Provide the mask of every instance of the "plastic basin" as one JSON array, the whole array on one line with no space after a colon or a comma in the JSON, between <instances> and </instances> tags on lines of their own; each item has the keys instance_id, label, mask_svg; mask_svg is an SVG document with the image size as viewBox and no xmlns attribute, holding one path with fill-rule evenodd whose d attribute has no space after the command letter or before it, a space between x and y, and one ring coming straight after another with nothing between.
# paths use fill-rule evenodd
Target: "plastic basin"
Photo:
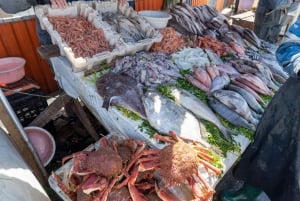
<instances>
[{"instance_id":1,"label":"plastic basin","mask_svg":"<svg viewBox=\"0 0 300 201\"><path fill-rule=\"evenodd\" d=\"M143 10L138 12L139 15L145 18L150 25L157 29L161 29L166 27L168 22L171 18L171 17L172 16L167 13L162 11L148 10Z\"/></svg>"},{"instance_id":2,"label":"plastic basin","mask_svg":"<svg viewBox=\"0 0 300 201\"><path fill-rule=\"evenodd\" d=\"M25 127L24 130L28 137L28 138L39 157L44 166L46 166L52 159L55 153L56 147L55 141L52 135L46 130L42 128L33 126L28 126L30 127Z\"/></svg>"},{"instance_id":3,"label":"plastic basin","mask_svg":"<svg viewBox=\"0 0 300 201\"><path fill-rule=\"evenodd\" d=\"M4 58L0 58L0 84L3 85L13 83L18 81L22 79L25 75L25 73L24 66L26 62L24 58L18 57L6 57Z\"/></svg>"}]
</instances>

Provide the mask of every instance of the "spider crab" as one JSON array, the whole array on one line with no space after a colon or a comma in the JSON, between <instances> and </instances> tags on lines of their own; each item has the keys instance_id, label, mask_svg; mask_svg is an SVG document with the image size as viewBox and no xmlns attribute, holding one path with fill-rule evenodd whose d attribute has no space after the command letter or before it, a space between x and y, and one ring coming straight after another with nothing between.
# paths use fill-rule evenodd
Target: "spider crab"
<instances>
[{"instance_id":1,"label":"spider crab","mask_svg":"<svg viewBox=\"0 0 300 201\"><path fill-rule=\"evenodd\" d=\"M155 149L143 150L144 157L142 157L137 161L138 167L134 170L137 172L141 172L153 169L158 169L166 187L183 184L188 184L192 189L194 200L205 201L210 200L215 192L215 191L203 176L199 169L202 165L210 174L219 175L223 172L209 163L213 158L208 154L209 150L198 143L188 143L177 136L174 132L170 131L168 136L162 136L158 134L154 134L154 138L170 144L159 150ZM175 200L166 191L160 190L156 184L157 195L164 201L168 201ZM128 188L131 188L130 184L134 184L135 177L134 175L138 173L133 173Z\"/></svg>"},{"instance_id":2,"label":"spider crab","mask_svg":"<svg viewBox=\"0 0 300 201\"><path fill-rule=\"evenodd\" d=\"M128 170L134 165L136 160L142 155L142 151L146 148L146 143L142 141L130 139L126 139L118 143L114 140L109 141L104 137L100 139L100 145L99 149L90 151L83 151L75 153L62 159L62 164L73 157L73 164L69 173L68 172L64 183L56 173L51 173L60 188L73 200L77 200L82 197L85 198L81 200L98 200L105 201L113 188L117 183L124 179L124 175L129 177Z\"/></svg>"}]
</instances>

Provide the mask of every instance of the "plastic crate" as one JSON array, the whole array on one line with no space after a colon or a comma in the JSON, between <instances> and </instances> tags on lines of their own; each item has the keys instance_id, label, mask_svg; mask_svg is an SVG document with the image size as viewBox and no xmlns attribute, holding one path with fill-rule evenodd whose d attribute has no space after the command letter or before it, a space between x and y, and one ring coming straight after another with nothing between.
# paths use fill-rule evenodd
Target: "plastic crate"
<instances>
[{"instance_id":1,"label":"plastic crate","mask_svg":"<svg viewBox=\"0 0 300 201\"><path fill-rule=\"evenodd\" d=\"M48 105L47 102L46 98L38 96L33 96L36 95L42 95L44 94L41 89L33 88L21 92L29 93L27 94L32 94L34 95L29 95L21 93L15 93L6 97L16 114L20 122L23 126L26 126L34 120L40 113L46 109Z\"/></svg>"}]
</instances>

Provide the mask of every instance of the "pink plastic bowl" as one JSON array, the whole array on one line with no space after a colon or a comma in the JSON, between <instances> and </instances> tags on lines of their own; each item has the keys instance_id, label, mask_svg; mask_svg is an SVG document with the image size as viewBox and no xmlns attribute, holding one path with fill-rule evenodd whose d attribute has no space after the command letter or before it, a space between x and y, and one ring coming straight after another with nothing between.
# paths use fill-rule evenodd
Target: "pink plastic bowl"
<instances>
[{"instance_id":1,"label":"pink plastic bowl","mask_svg":"<svg viewBox=\"0 0 300 201\"><path fill-rule=\"evenodd\" d=\"M0 84L7 84L16 82L22 79L25 75L25 71L24 66L26 62L25 59L24 59L20 57L6 57L4 58L0 58Z\"/></svg>"},{"instance_id":2,"label":"pink plastic bowl","mask_svg":"<svg viewBox=\"0 0 300 201\"><path fill-rule=\"evenodd\" d=\"M28 137L32 145L36 151L40 159L44 166L46 166L52 159L55 153L56 147L55 141L52 135L46 130L42 128L33 126L28 126L30 127L25 127L24 130Z\"/></svg>"}]
</instances>

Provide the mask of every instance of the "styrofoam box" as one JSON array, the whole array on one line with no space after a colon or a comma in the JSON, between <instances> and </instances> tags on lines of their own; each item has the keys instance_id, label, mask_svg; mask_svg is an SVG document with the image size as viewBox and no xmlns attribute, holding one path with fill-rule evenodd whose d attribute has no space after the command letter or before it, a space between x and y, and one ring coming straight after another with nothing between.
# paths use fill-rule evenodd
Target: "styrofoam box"
<instances>
[{"instance_id":1,"label":"styrofoam box","mask_svg":"<svg viewBox=\"0 0 300 201\"><path fill-rule=\"evenodd\" d=\"M66 184L66 180L68 175L68 173L70 173L73 163L74 160L72 159L69 161L54 172L58 177L62 180L63 184ZM51 174L48 179L48 182L51 188L59 195L62 200L67 201L72 201L72 200L68 195L64 193L55 180ZM119 134L109 134L106 136L104 136L108 139L113 139L119 141L129 138L128 137L124 135L117 133ZM97 143L92 144L85 149L85 150L90 151L99 149L100 145L99 141L95 142Z\"/></svg>"},{"instance_id":2,"label":"styrofoam box","mask_svg":"<svg viewBox=\"0 0 300 201\"><path fill-rule=\"evenodd\" d=\"M99 17L98 12L92 8L90 3L80 2L76 2L78 3L70 4L66 9L58 9L52 8L48 5L38 6L35 9L36 14L41 24L42 29L47 30L47 31L51 37L52 43L58 45L60 50L61 55L66 56L70 61L75 72L81 71L87 69L89 69L105 60L109 62L117 56L124 55L126 50L126 45L122 39L120 35L113 31L112 30L107 23L103 23ZM48 20L47 16L67 16L72 17L79 16L83 16L98 29L101 28L103 29L105 37L108 42L114 49L111 51L107 51L101 52L90 57L82 58L83 57L75 58L74 54L72 50L62 39L57 31L53 28L52 24Z\"/></svg>"},{"instance_id":3,"label":"styrofoam box","mask_svg":"<svg viewBox=\"0 0 300 201\"><path fill-rule=\"evenodd\" d=\"M160 32L150 25L145 19L138 15L138 13L131 7L130 7L128 3L127 4L121 5L119 7L119 12L125 16L129 18L132 17L137 17L138 20L141 25L141 29L143 30L145 34L148 38L139 41L134 43L126 43L126 50L125 54L128 55L132 55L136 53L137 52L144 50L148 51L155 42L159 42L162 40L162 36ZM95 9L99 12L99 16L101 16L101 13L107 12L111 12L114 13L118 12L118 3L115 1L103 1L101 2L95 2Z\"/></svg>"}]
</instances>

